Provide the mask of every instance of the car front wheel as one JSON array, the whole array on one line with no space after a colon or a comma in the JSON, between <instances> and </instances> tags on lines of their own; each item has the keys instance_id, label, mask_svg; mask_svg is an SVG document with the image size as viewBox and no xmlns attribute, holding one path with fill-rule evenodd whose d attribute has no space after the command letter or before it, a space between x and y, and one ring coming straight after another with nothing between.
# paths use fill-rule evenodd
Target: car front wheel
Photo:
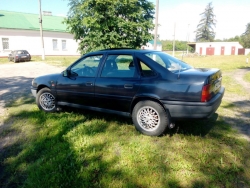
<instances>
[{"instance_id":1,"label":"car front wheel","mask_svg":"<svg viewBox=\"0 0 250 188\"><path fill-rule=\"evenodd\" d=\"M39 108L40 109L46 112L55 112L57 108L56 102L56 98L53 94L49 88L45 88L41 89L38 93L36 98L36 102Z\"/></svg>"},{"instance_id":2,"label":"car front wheel","mask_svg":"<svg viewBox=\"0 0 250 188\"><path fill-rule=\"evenodd\" d=\"M169 114L165 110L159 103L152 101L147 101L141 101L136 104L133 110L132 115L132 119L135 126L137 130L146 135L153 136L158 136L162 135L168 126L170 122L170 118Z\"/></svg>"}]
</instances>

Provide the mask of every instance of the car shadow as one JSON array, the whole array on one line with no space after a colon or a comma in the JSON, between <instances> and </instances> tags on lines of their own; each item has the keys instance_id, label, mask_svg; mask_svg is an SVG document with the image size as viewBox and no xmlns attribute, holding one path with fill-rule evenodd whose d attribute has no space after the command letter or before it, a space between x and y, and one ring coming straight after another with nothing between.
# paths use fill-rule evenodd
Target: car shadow
<instances>
[{"instance_id":1,"label":"car shadow","mask_svg":"<svg viewBox=\"0 0 250 188\"><path fill-rule=\"evenodd\" d=\"M208 119L195 120L191 119L185 120L180 120L175 122L175 127L171 129L167 128L166 131L159 137L163 137L167 135L172 136L176 134L199 136L203 137L206 136L215 125L218 120L218 115L219 114L215 113ZM91 119L104 119L108 122L115 121L121 122L119 124L123 125L125 124L130 126L134 126L132 120L132 118L112 114L93 111L69 107L62 107L58 113L63 112L84 114L86 116Z\"/></svg>"},{"instance_id":2,"label":"car shadow","mask_svg":"<svg viewBox=\"0 0 250 188\"><path fill-rule=\"evenodd\" d=\"M17 76L15 77L4 77L0 78L0 108L4 108L4 107L8 106L8 104L18 99L22 98L27 101L27 103L34 101L34 98L31 97L30 86L33 78L29 78L21 76Z\"/></svg>"}]
</instances>

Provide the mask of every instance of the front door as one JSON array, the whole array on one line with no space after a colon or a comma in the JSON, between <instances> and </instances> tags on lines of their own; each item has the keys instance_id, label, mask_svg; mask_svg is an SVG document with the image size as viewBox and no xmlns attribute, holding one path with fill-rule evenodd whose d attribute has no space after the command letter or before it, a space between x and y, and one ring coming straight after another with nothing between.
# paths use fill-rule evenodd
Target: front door
<instances>
[{"instance_id":1,"label":"front door","mask_svg":"<svg viewBox=\"0 0 250 188\"><path fill-rule=\"evenodd\" d=\"M233 45L231 48L231 55L235 55L235 47Z\"/></svg>"},{"instance_id":2,"label":"front door","mask_svg":"<svg viewBox=\"0 0 250 188\"><path fill-rule=\"evenodd\" d=\"M221 48L221 55L224 55L225 47L223 45Z\"/></svg>"},{"instance_id":3,"label":"front door","mask_svg":"<svg viewBox=\"0 0 250 188\"><path fill-rule=\"evenodd\" d=\"M94 55L96 56L92 56L81 59L70 67L67 72L68 72L67 76L63 75L58 79L57 84L57 97L59 102L67 102L73 104L84 105L89 106L93 106L95 102L94 99L94 94L95 90L94 88L95 84L95 80L99 66L102 56L100 55Z\"/></svg>"}]
</instances>

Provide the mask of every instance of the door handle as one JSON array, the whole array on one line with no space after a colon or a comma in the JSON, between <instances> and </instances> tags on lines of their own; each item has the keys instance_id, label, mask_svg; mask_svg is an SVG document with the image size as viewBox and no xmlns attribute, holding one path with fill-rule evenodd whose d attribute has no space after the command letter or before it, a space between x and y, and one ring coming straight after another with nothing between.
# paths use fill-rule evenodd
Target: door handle
<instances>
[{"instance_id":1,"label":"door handle","mask_svg":"<svg viewBox=\"0 0 250 188\"><path fill-rule=\"evenodd\" d=\"M124 87L126 89L132 89L133 87L133 85L129 84L125 84Z\"/></svg>"},{"instance_id":2,"label":"door handle","mask_svg":"<svg viewBox=\"0 0 250 188\"><path fill-rule=\"evenodd\" d=\"M86 82L86 84L84 85L89 86L93 86L93 83L91 82Z\"/></svg>"}]
</instances>

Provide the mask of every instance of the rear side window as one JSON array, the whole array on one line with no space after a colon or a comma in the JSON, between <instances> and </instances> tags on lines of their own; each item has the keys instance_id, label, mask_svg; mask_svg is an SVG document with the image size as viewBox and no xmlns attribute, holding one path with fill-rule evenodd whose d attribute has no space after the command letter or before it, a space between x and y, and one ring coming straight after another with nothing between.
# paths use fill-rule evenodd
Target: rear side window
<instances>
[{"instance_id":1,"label":"rear side window","mask_svg":"<svg viewBox=\"0 0 250 188\"><path fill-rule=\"evenodd\" d=\"M156 76L156 73L149 67L143 62L139 60L138 60L140 65L141 73L142 77L152 77Z\"/></svg>"}]
</instances>

